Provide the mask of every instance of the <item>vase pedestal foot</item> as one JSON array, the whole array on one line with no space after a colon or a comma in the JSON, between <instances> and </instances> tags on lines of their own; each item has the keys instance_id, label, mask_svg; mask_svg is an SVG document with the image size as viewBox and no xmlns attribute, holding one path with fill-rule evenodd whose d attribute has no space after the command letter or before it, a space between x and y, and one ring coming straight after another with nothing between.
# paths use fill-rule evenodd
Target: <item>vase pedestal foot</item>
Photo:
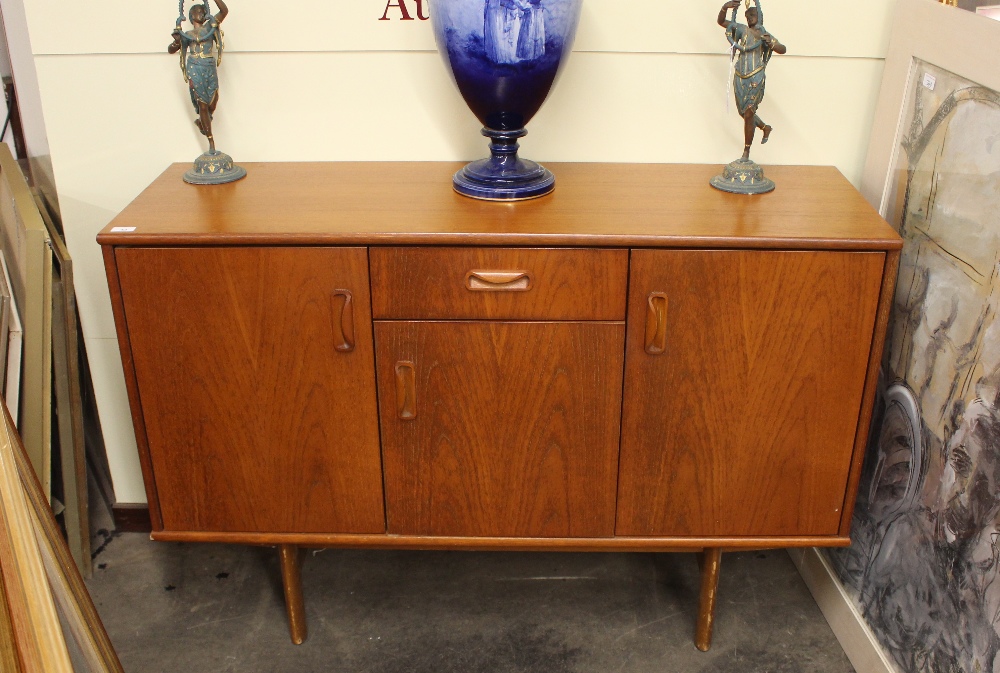
<instances>
[{"instance_id":1,"label":"vase pedestal foot","mask_svg":"<svg viewBox=\"0 0 1000 673\"><path fill-rule=\"evenodd\" d=\"M711 186L722 191L738 194L763 194L774 190L776 185L773 181L764 176L763 168L751 160L742 158L728 164L721 175L713 177L710 182Z\"/></svg>"},{"instance_id":2,"label":"vase pedestal foot","mask_svg":"<svg viewBox=\"0 0 1000 673\"><path fill-rule=\"evenodd\" d=\"M555 177L549 170L533 161L521 159L516 155L519 148L517 139L527 134L525 129L506 131L484 128L482 134L491 138L491 157L470 163L455 174L453 181L454 189L462 195L483 200L513 201L537 198L550 193L555 188Z\"/></svg>"}]
</instances>

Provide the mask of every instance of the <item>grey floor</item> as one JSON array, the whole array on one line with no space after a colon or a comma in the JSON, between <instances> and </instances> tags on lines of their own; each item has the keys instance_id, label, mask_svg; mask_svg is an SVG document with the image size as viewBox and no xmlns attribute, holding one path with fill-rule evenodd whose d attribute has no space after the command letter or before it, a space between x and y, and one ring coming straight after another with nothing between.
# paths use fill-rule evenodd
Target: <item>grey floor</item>
<instances>
[{"instance_id":1,"label":"grey floor","mask_svg":"<svg viewBox=\"0 0 1000 673\"><path fill-rule=\"evenodd\" d=\"M302 571L310 638L300 647L289 642L276 551L269 548L152 542L143 534L122 534L107 538L95 558L95 575L87 584L127 672L315 671L389 673L581 673L590 672L849 673L853 670L785 551L724 554L714 644L710 652L701 654L692 643L698 588L697 562L693 554L486 553L321 550L307 553Z\"/></svg>"}]
</instances>

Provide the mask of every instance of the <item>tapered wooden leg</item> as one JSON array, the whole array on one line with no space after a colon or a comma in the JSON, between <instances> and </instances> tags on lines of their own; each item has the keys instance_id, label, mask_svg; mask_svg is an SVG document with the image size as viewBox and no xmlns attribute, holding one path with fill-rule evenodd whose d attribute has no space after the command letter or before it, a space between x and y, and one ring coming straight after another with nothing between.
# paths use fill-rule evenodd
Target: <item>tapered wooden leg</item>
<instances>
[{"instance_id":1,"label":"tapered wooden leg","mask_svg":"<svg viewBox=\"0 0 1000 673\"><path fill-rule=\"evenodd\" d=\"M293 644L300 645L306 640L307 630L301 581L299 546L295 545L280 545L279 550L283 585L291 638Z\"/></svg>"},{"instance_id":2,"label":"tapered wooden leg","mask_svg":"<svg viewBox=\"0 0 1000 673\"><path fill-rule=\"evenodd\" d=\"M701 583L699 613L697 624L695 642L697 648L704 652L710 648L712 639L720 564L721 564L721 548L707 548L699 556L699 564L701 568Z\"/></svg>"}]
</instances>

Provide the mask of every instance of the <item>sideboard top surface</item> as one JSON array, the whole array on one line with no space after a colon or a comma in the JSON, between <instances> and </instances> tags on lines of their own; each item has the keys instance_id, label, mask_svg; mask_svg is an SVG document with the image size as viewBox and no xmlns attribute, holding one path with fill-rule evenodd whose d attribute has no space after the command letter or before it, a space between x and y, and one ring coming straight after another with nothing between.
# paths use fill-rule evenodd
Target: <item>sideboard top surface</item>
<instances>
[{"instance_id":1,"label":"sideboard top surface","mask_svg":"<svg viewBox=\"0 0 1000 673\"><path fill-rule=\"evenodd\" d=\"M709 187L708 180L722 169L715 165L583 163L546 164L557 176L556 191L548 197L516 203L483 202L461 196L451 189L451 175L464 164L447 162L331 162L323 163L247 163L248 178L227 185L197 186L184 183L181 177L190 165L177 163L167 169L100 233L98 241L107 245L363 245L394 244L673 247L890 250L902 247L897 234L834 167L768 166L766 171L779 187L770 194L749 197L724 193ZM112 228L135 228L131 231L112 232Z\"/></svg>"}]
</instances>

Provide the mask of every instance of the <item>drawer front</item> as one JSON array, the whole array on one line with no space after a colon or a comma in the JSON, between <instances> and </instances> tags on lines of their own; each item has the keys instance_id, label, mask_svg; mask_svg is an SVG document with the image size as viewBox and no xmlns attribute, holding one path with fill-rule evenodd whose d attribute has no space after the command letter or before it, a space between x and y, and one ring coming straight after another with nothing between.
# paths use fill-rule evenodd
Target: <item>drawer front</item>
<instances>
[{"instance_id":1,"label":"drawer front","mask_svg":"<svg viewBox=\"0 0 1000 673\"><path fill-rule=\"evenodd\" d=\"M373 308L373 318L402 320L437 319L569 320L595 320L622 321L625 316L629 251L616 249L457 248L389 247L370 249Z\"/></svg>"}]
</instances>

